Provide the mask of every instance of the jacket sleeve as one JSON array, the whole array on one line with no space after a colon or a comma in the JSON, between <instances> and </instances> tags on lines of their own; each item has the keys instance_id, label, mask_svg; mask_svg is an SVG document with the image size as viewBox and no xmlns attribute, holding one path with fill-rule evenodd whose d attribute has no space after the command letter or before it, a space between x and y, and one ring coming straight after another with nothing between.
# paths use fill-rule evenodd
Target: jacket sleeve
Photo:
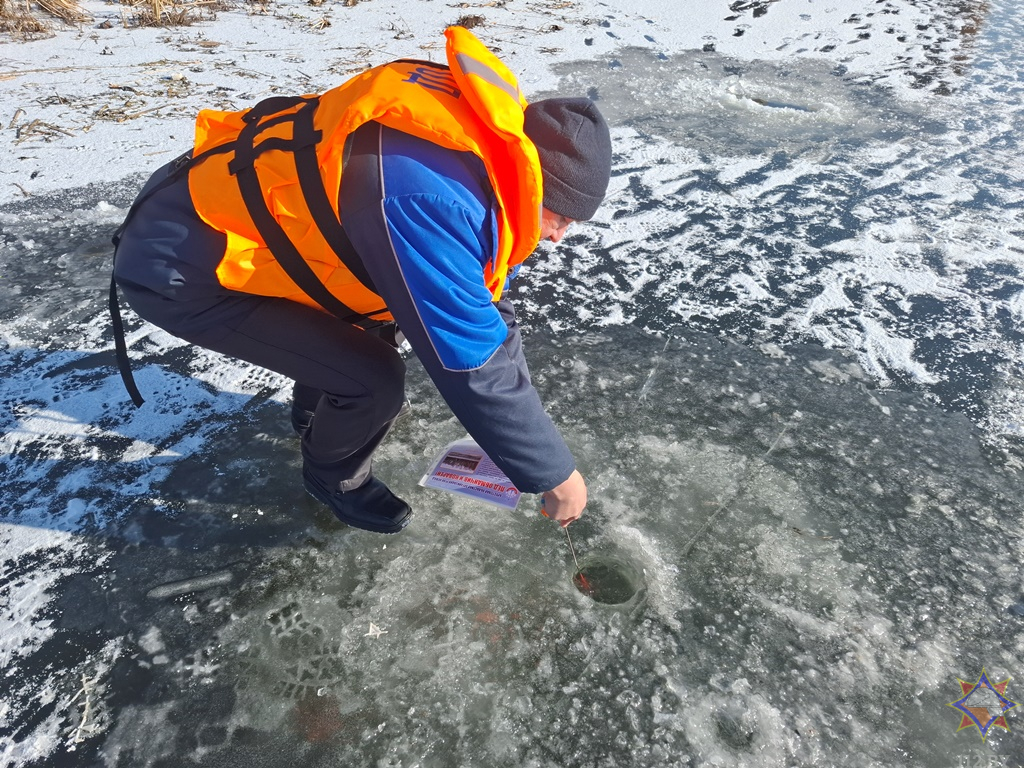
<instances>
[{"instance_id":1,"label":"jacket sleeve","mask_svg":"<svg viewBox=\"0 0 1024 768\"><path fill-rule=\"evenodd\" d=\"M568 478L576 466L572 455L544 408L531 382L512 305L506 301L493 303L483 280L479 226L473 214L442 195L422 194L364 200L361 205L343 204L344 226L376 287L443 398L472 437L522 492L538 493L552 489ZM346 167L344 184L355 183L354 168Z\"/></svg>"}]
</instances>

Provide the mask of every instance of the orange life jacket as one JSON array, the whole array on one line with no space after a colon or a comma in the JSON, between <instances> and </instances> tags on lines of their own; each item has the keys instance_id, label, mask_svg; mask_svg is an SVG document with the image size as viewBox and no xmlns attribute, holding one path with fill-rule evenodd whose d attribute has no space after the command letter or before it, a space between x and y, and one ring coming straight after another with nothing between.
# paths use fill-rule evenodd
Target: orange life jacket
<instances>
[{"instance_id":1,"label":"orange life jacket","mask_svg":"<svg viewBox=\"0 0 1024 768\"><path fill-rule=\"evenodd\" d=\"M452 149L473 152L485 166L498 206L499 237L496 258L486 266L482 278L496 301L500 297L509 268L523 261L539 243L542 176L536 148L523 132L525 102L514 75L468 30L455 26L446 30L448 67L420 61L402 60L376 67L319 96L271 98L244 112L201 111L197 119L194 158L204 158L189 170L189 189L196 211L208 225L226 234L226 250L216 272L222 286L249 294L282 297L340 314L344 311L383 320L392 319L357 258L346 257L346 247L352 252L339 221L338 201L346 137L370 120ZM333 297L342 310L328 305Z\"/></svg>"}]
</instances>

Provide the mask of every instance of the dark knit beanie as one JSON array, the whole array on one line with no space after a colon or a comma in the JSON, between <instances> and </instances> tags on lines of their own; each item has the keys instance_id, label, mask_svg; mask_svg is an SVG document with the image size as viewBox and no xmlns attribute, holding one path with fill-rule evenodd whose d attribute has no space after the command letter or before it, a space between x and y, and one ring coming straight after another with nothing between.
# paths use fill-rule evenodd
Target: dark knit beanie
<instances>
[{"instance_id":1,"label":"dark knit beanie","mask_svg":"<svg viewBox=\"0 0 1024 768\"><path fill-rule=\"evenodd\" d=\"M530 103L525 111L524 131L537 148L543 175L543 206L549 210L573 220L582 221L592 218L604 197L610 177L611 161L611 144L608 126L593 101L587 98L553 98Z\"/></svg>"}]
</instances>

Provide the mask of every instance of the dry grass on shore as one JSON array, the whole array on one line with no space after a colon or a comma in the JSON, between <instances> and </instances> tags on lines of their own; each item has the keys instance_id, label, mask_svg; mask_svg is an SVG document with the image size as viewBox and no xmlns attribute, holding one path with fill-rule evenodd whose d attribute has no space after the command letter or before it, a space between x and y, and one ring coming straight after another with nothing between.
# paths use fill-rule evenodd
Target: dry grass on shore
<instances>
[{"instance_id":1,"label":"dry grass on shore","mask_svg":"<svg viewBox=\"0 0 1024 768\"><path fill-rule=\"evenodd\" d=\"M218 7L224 7L220 0L194 0L190 2L179 2L160 0L121 0L122 4L132 9L132 23L141 26L186 26L200 19L203 11L214 10Z\"/></svg>"},{"instance_id":2,"label":"dry grass on shore","mask_svg":"<svg viewBox=\"0 0 1024 768\"><path fill-rule=\"evenodd\" d=\"M92 17L82 9L77 0L0 0L0 35L15 41L29 40L50 36L53 24L80 25L91 21ZM123 7L122 22L128 26L186 26L202 18L204 12L208 13L225 7L225 0L191 0L185 3L174 0L120 0Z\"/></svg>"},{"instance_id":3,"label":"dry grass on shore","mask_svg":"<svg viewBox=\"0 0 1024 768\"><path fill-rule=\"evenodd\" d=\"M51 27L46 21L39 19L31 6L29 0L0 0L0 34L7 35L14 39L31 39L48 35Z\"/></svg>"}]
</instances>

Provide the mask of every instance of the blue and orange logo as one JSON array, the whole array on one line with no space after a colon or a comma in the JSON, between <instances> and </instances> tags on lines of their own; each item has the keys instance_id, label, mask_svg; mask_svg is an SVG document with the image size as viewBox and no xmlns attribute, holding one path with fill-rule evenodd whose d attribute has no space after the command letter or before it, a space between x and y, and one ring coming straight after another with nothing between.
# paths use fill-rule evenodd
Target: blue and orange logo
<instances>
[{"instance_id":1,"label":"blue and orange logo","mask_svg":"<svg viewBox=\"0 0 1024 768\"><path fill-rule=\"evenodd\" d=\"M1006 688L1011 678L998 683L991 683L984 668L977 682L971 683L958 678L962 694L962 698L947 704L960 712L962 716L957 732L966 728L977 727L984 742L991 728L998 727L1008 731L1009 727L1006 718L1006 713L1017 707L1018 703L1006 698Z\"/></svg>"}]
</instances>

